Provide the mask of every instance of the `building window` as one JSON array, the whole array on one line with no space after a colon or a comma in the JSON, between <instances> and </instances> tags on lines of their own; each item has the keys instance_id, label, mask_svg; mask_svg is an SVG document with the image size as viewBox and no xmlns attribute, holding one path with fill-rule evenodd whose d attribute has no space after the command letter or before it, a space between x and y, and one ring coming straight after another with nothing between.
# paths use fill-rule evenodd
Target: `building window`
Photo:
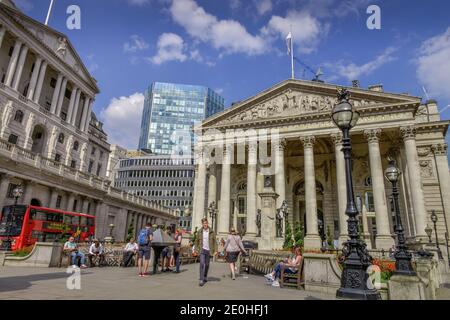
<instances>
[{"instance_id":1,"label":"building window","mask_svg":"<svg viewBox=\"0 0 450 320\"><path fill-rule=\"evenodd\" d=\"M51 88L55 88L56 86L57 80L55 78L51 78L50 82L50 86Z\"/></svg>"},{"instance_id":2,"label":"building window","mask_svg":"<svg viewBox=\"0 0 450 320\"><path fill-rule=\"evenodd\" d=\"M73 146L73 150L78 151L79 147L79 142L77 141L75 141Z\"/></svg>"},{"instance_id":3,"label":"building window","mask_svg":"<svg viewBox=\"0 0 450 320\"><path fill-rule=\"evenodd\" d=\"M61 160L61 154L57 153L55 155L55 162L60 162Z\"/></svg>"},{"instance_id":4,"label":"building window","mask_svg":"<svg viewBox=\"0 0 450 320\"><path fill-rule=\"evenodd\" d=\"M14 120L20 123L22 123L24 115L24 114L21 110L17 110L15 114Z\"/></svg>"},{"instance_id":5,"label":"building window","mask_svg":"<svg viewBox=\"0 0 450 320\"><path fill-rule=\"evenodd\" d=\"M91 153L92 156L95 155L96 149L97 148L93 147L92 146Z\"/></svg>"},{"instance_id":6,"label":"building window","mask_svg":"<svg viewBox=\"0 0 450 320\"><path fill-rule=\"evenodd\" d=\"M100 174L102 166L101 164L98 164L96 174L98 176L100 176Z\"/></svg>"},{"instance_id":7,"label":"building window","mask_svg":"<svg viewBox=\"0 0 450 320\"><path fill-rule=\"evenodd\" d=\"M70 166L71 168L75 169L76 167L76 160L72 160Z\"/></svg>"},{"instance_id":8,"label":"building window","mask_svg":"<svg viewBox=\"0 0 450 320\"><path fill-rule=\"evenodd\" d=\"M63 133L60 133L58 137L58 142L62 144L64 143L65 137Z\"/></svg>"},{"instance_id":9,"label":"building window","mask_svg":"<svg viewBox=\"0 0 450 320\"><path fill-rule=\"evenodd\" d=\"M13 134L10 134L8 140L8 142L15 145L16 143L17 145L18 137L18 136Z\"/></svg>"},{"instance_id":10,"label":"building window","mask_svg":"<svg viewBox=\"0 0 450 320\"><path fill-rule=\"evenodd\" d=\"M57 196L56 204L56 208L61 208L62 196L60 195Z\"/></svg>"},{"instance_id":11,"label":"building window","mask_svg":"<svg viewBox=\"0 0 450 320\"><path fill-rule=\"evenodd\" d=\"M72 210L74 212L76 212L78 200L75 199L73 203Z\"/></svg>"},{"instance_id":12,"label":"building window","mask_svg":"<svg viewBox=\"0 0 450 320\"><path fill-rule=\"evenodd\" d=\"M88 172L91 173L93 168L94 162L95 161L90 160L88 168Z\"/></svg>"},{"instance_id":13,"label":"building window","mask_svg":"<svg viewBox=\"0 0 450 320\"><path fill-rule=\"evenodd\" d=\"M10 183L8 187L7 196L9 198L14 198L13 191L15 188L19 186L18 184L14 184Z\"/></svg>"}]
</instances>

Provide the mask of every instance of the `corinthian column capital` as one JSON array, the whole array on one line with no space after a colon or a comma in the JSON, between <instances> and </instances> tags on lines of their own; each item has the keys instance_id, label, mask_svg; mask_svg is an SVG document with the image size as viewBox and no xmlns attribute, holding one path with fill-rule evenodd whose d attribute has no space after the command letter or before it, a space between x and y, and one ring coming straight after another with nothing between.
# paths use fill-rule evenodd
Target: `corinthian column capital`
<instances>
[{"instance_id":1,"label":"corinthian column capital","mask_svg":"<svg viewBox=\"0 0 450 320\"><path fill-rule=\"evenodd\" d=\"M433 145L432 145L431 149L435 155L444 156L448 155L447 154L448 149L448 145L445 143L441 143Z\"/></svg>"},{"instance_id":2,"label":"corinthian column capital","mask_svg":"<svg viewBox=\"0 0 450 320\"><path fill-rule=\"evenodd\" d=\"M331 134L331 138L334 144L337 145L341 145L343 141L342 142L343 137L342 133L338 132L340 133L337 133Z\"/></svg>"},{"instance_id":3,"label":"corinthian column capital","mask_svg":"<svg viewBox=\"0 0 450 320\"><path fill-rule=\"evenodd\" d=\"M411 125L412 126L401 127L400 130L402 136L405 141L408 140L415 139L416 131L415 127Z\"/></svg>"},{"instance_id":4,"label":"corinthian column capital","mask_svg":"<svg viewBox=\"0 0 450 320\"><path fill-rule=\"evenodd\" d=\"M315 141L315 137L311 135L307 136L305 136L300 138L301 142L302 141L304 148L313 148Z\"/></svg>"},{"instance_id":5,"label":"corinthian column capital","mask_svg":"<svg viewBox=\"0 0 450 320\"><path fill-rule=\"evenodd\" d=\"M369 143L372 142L379 142L379 138L381 133L381 129L370 129L364 131L364 134Z\"/></svg>"}]
</instances>

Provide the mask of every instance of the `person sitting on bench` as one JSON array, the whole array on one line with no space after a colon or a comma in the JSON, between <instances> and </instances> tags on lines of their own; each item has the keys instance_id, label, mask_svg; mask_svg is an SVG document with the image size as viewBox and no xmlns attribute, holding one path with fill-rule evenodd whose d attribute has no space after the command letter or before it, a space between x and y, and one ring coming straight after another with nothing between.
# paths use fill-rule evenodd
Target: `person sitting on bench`
<instances>
[{"instance_id":1,"label":"person sitting on bench","mask_svg":"<svg viewBox=\"0 0 450 320\"><path fill-rule=\"evenodd\" d=\"M276 287L280 286L278 279L282 278L281 277L281 270L284 265L284 272L287 273L293 274L297 272L296 267L298 267L301 261L302 257L301 247L294 247L294 255L277 264L274 269L274 271L264 276L272 286Z\"/></svg>"},{"instance_id":2,"label":"person sitting on bench","mask_svg":"<svg viewBox=\"0 0 450 320\"><path fill-rule=\"evenodd\" d=\"M139 247L134 238L131 238L124 249L123 254L123 262L122 266L125 267L129 267L130 263L131 262L133 257L137 254Z\"/></svg>"},{"instance_id":3,"label":"person sitting on bench","mask_svg":"<svg viewBox=\"0 0 450 320\"><path fill-rule=\"evenodd\" d=\"M103 246L101 244L98 239L94 239L94 240L90 247L88 256L89 258L90 266L93 267L96 265L93 262L93 258L95 257L99 257L99 259L98 263L99 267L102 267L104 262L104 256L105 258Z\"/></svg>"},{"instance_id":4,"label":"person sitting on bench","mask_svg":"<svg viewBox=\"0 0 450 320\"><path fill-rule=\"evenodd\" d=\"M63 250L63 251L69 254L71 258L71 263L74 269L75 268L77 267L77 260L79 257L81 265L80 267L83 268L88 268L85 264L85 257L83 253L79 252L77 243L76 243L74 238L72 235L64 245Z\"/></svg>"}]
</instances>

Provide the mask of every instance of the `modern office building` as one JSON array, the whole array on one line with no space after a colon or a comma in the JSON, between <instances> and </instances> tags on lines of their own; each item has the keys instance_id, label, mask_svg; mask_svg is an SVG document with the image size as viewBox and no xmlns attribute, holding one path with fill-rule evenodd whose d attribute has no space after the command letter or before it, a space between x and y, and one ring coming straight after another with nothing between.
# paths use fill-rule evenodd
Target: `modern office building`
<instances>
[{"instance_id":1,"label":"modern office building","mask_svg":"<svg viewBox=\"0 0 450 320\"><path fill-rule=\"evenodd\" d=\"M189 215L191 211L193 199L194 171L193 157L172 157L169 155L154 155L150 154L144 155L142 151L138 152L128 151L127 156L118 160L113 172L114 187L128 192L136 196L145 198L162 206L167 207L176 212L179 217L179 226L188 231L191 229L191 219Z\"/></svg>"},{"instance_id":2,"label":"modern office building","mask_svg":"<svg viewBox=\"0 0 450 320\"><path fill-rule=\"evenodd\" d=\"M141 150L147 150L154 154L184 154L190 153L192 147L194 143L193 125L224 109L224 99L218 94L209 88L202 86L154 82L146 92L141 127L140 139L138 148ZM176 142L183 142L175 147Z\"/></svg>"}]
</instances>

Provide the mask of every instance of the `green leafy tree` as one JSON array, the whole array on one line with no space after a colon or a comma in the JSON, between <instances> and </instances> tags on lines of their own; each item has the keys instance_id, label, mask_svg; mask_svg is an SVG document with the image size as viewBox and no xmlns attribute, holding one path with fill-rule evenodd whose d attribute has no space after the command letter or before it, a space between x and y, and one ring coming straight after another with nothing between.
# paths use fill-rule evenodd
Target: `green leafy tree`
<instances>
[{"instance_id":1,"label":"green leafy tree","mask_svg":"<svg viewBox=\"0 0 450 320\"><path fill-rule=\"evenodd\" d=\"M292 249L294 245L293 235L292 233L292 229L289 222L286 219L285 226L285 238L283 246L284 249Z\"/></svg>"},{"instance_id":2,"label":"green leafy tree","mask_svg":"<svg viewBox=\"0 0 450 320\"><path fill-rule=\"evenodd\" d=\"M297 221L294 225L294 245L299 247L303 247L304 245L304 238L303 227L301 223Z\"/></svg>"},{"instance_id":3,"label":"green leafy tree","mask_svg":"<svg viewBox=\"0 0 450 320\"><path fill-rule=\"evenodd\" d=\"M327 229L326 237L328 246L330 248L334 247L333 246L333 238L331 232L330 226L328 224Z\"/></svg>"},{"instance_id":4,"label":"green leafy tree","mask_svg":"<svg viewBox=\"0 0 450 320\"><path fill-rule=\"evenodd\" d=\"M127 233L127 241L129 241L132 237L133 239L134 233L134 219L133 217L128 228Z\"/></svg>"}]
</instances>

